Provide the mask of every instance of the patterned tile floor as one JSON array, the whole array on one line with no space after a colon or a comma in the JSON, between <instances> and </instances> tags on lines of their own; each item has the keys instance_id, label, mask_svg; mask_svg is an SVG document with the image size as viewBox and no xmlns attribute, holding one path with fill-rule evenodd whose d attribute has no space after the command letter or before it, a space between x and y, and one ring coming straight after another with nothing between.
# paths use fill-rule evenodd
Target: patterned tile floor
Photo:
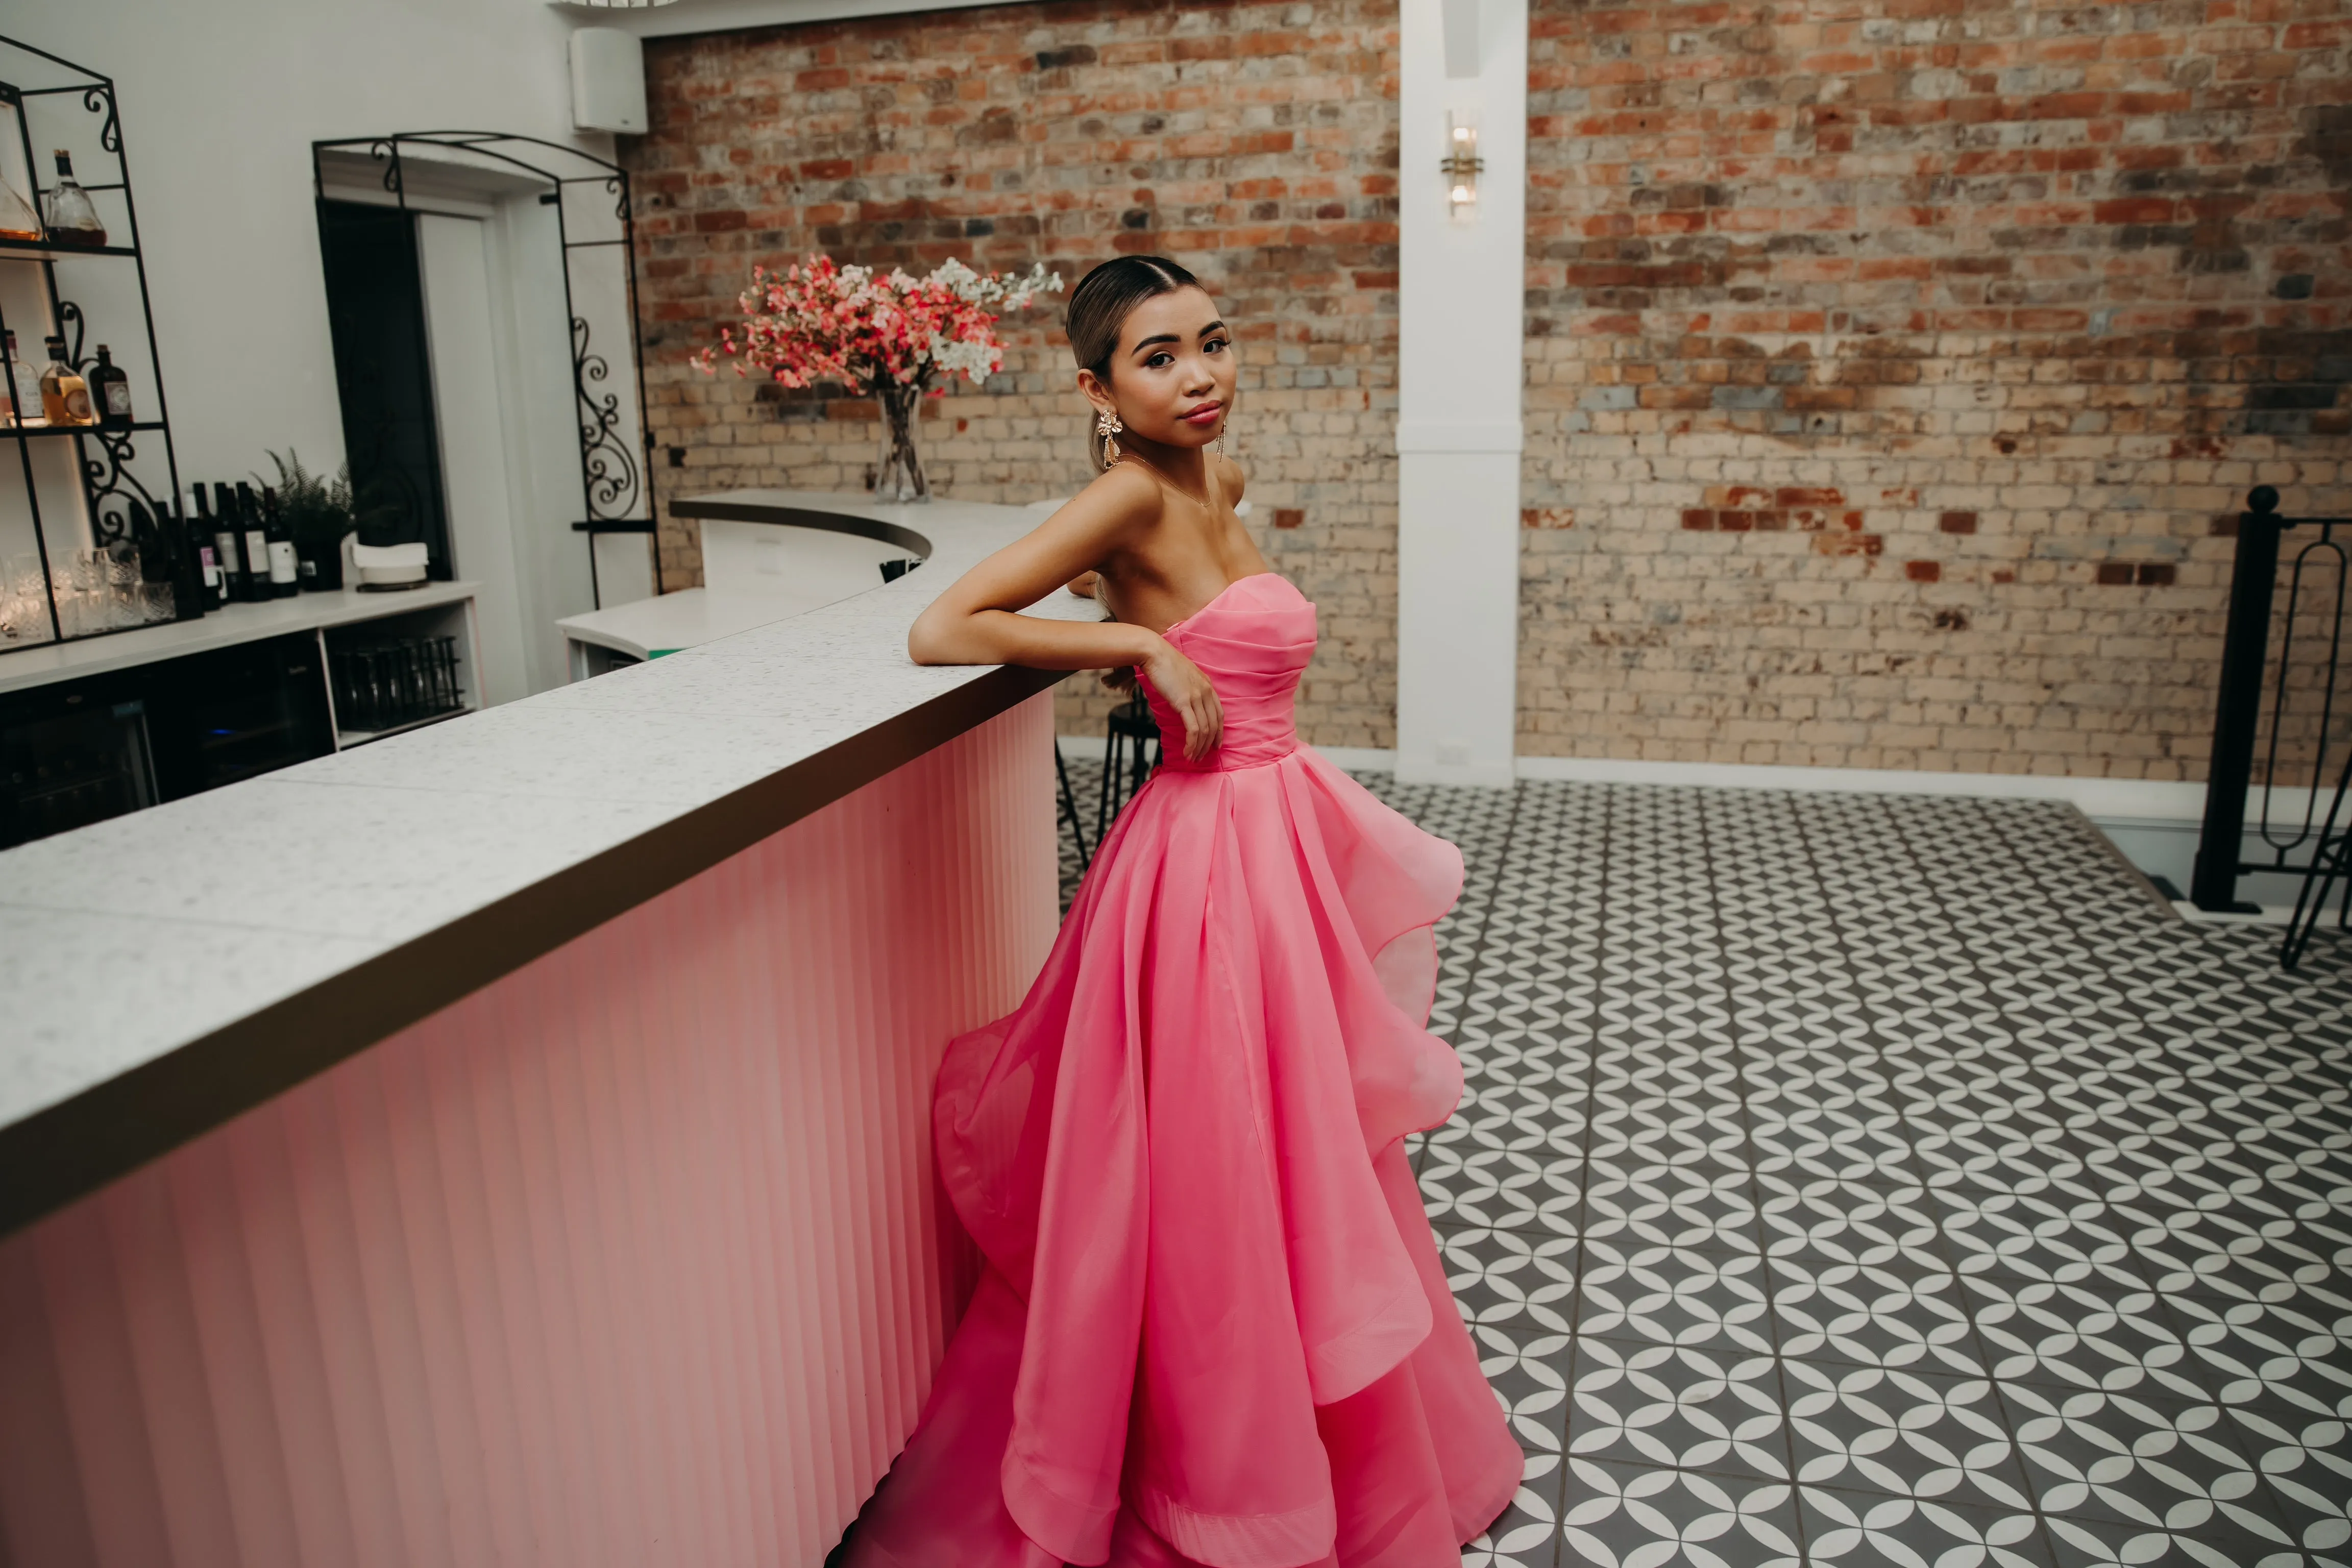
<instances>
[{"instance_id":1,"label":"patterned tile floor","mask_svg":"<svg viewBox=\"0 0 2352 1568\"><path fill-rule=\"evenodd\" d=\"M1511 792L1408 787L1366 773L1369 787L1466 852L1466 894L1440 931L1444 968L1435 1023L1464 1056L1470 1087L1458 1116L1422 1142L1417 1167L1461 1304L1528 1458L1516 1504L1464 1557L1474 1565L1762 1568L1769 1564L2180 1564L2248 1568L2352 1562L2352 942L2325 935L2299 979L2277 972L2266 931L2179 922L2069 809L2031 803L1527 784Z\"/></svg>"}]
</instances>

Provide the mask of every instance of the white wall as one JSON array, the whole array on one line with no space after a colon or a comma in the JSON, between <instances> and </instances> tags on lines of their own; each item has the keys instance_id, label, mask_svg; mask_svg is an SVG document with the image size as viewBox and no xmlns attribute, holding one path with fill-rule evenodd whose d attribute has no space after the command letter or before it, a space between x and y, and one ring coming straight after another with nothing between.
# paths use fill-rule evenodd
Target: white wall
<instances>
[{"instance_id":1,"label":"white wall","mask_svg":"<svg viewBox=\"0 0 2352 1568\"><path fill-rule=\"evenodd\" d=\"M182 480L269 471L264 448L297 447L309 468L333 469L343 451L311 184L311 141L426 129L487 129L574 142L610 156L609 139L572 137L566 42L574 20L526 0L213 0L196 5L156 0L8 0L0 31L115 79Z\"/></svg>"}]
</instances>

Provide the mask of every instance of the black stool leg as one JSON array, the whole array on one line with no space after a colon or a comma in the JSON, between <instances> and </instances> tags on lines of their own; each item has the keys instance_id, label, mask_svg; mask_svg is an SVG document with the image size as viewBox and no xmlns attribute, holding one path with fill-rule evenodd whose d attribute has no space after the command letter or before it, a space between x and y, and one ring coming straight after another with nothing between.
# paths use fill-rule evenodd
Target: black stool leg
<instances>
[{"instance_id":1,"label":"black stool leg","mask_svg":"<svg viewBox=\"0 0 2352 1568\"><path fill-rule=\"evenodd\" d=\"M1054 748L1061 807L1068 821L1081 860L1082 872L1090 867L1090 857L1065 760L1056 741Z\"/></svg>"},{"instance_id":2,"label":"black stool leg","mask_svg":"<svg viewBox=\"0 0 2352 1568\"><path fill-rule=\"evenodd\" d=\"M1121 737L1115 725L1108 734L1097 802L1097 843L1102 843L1107 836L1108 826L1116 809L1113 801L1120 764Z\"/></svg>"}]
</instances>

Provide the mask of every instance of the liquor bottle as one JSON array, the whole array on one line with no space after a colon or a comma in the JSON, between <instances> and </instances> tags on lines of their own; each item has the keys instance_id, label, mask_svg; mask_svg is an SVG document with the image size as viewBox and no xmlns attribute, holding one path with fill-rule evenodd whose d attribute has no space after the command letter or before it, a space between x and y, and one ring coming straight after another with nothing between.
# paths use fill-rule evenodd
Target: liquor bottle
<instances>
[{"instance_id":1,"label":"liquor bottle","mask_svg":"<svg viewBox=\"0 0 2352 1568\"><path fill-rule=\"evenodd\" d=\"M121 430L131 428L134 420L126 374L112 363L108 346L100 343L97 350L98 363L88 375L91 398L100 425L105 428Z\"/></svg>"},{"instance_id":2,"label":"liquor bottle","mask_svg":"<svg viewBox=\"0 0 2352 1568\"><path fill-rule=\"evenodd\" d=\"M0 399L6 404L8 423L29 427L41 426L45 422L40 395L40 365L26 359L18 346L16 332L10 328L4 335L8 371L7 385L0 388Z\"/></svg>"},{"instance_id":3,"label":"liquor bottle","mask_svg":"<svg viewBox=\"0 0 2352 1568\"><path fill-rule=\"evenodd\" d=\"M249 600L265 602L273 596L265 520L261 514L258 500L248 484L240 480L236 487L238 524L243 549L242 567L247 576L247 588Z\"/></svg>"},{"instance_id":4,"label":"liquor bottle","mask_svg":"<svg viewBox=\"0 0 2352 1568\"><path fill-rule=\"evenodd\" d=\"M62 336L52 336L45 341L50 360L40 374L39 385L45 420L51 426L88 426L95 423L85 380L65 362L66 345Z\"/></svg>"},{"instance_id":5,"label":"liquor bottle","mask_svg":"<svg viewBox=\"0 0 2352 1568\"><path fill-rule=\"evenodd\" d=\"M242 562L240 531L235 508L236 497L228 484L216 482L213 486L215 503L214 525L216 553L224 574L225 600L236 603L247 602L251 596Z\"/></svg>"},{"instance_id":6,"label":"liquor bottle","mask_svg":"<svg viewBox=\"0 0 2352 1568\"><path fill-rule=\"evenodd\" d=\"M190 487L191 503L184 516L189 547L196 561L203 591L205 609L216 609L228 602L228 584L221 559L218 532L209 509L204 486L200 483Z\"/></svg>"},{"instance_id":7,"label":"liquor bottle","mask_svg":"<svg viewBox=\"0 0 2352 1568\"><path fill-rule=\"evenodd\" d=\"M62 149L53 151L58 177L58 183L47 195L46 222L48 243L58 247L103 247L108 236L89 193L73 177L69 153Z\"/></svg>"},{"instance_id":8,"label":"liquor bottle","mask_svg":"<svg viewBox=\"0 0 2352 1568\"><path fill-rule=\"evenodd\" d=\"M261 491L268 558L268 579L273 597L282 598L297 596L300 591L298 558L289 530L281 514L274 489L265 485Z\"/></svg>"}]
</instances>

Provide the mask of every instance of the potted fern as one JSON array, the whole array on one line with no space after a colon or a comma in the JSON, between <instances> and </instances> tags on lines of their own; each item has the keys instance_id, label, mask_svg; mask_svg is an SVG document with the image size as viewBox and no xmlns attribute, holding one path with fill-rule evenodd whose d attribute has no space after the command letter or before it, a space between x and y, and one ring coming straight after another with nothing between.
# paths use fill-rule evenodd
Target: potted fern
<instances>
[{"instance_id":1,"label":"potted fern","mask_svg":"<svg viewBox=\"0 0 2352 1568\"><path fill-rule=\"evenodd\" d=\"M289 529L297 552L299 583L304 590L336 591L342 587L342 543L345 537L361 527L347 462L331 478L306 470L291 447L285 455L268 454L278 473L274 488L279 512Z\"/></svg>"}]
</instances>

